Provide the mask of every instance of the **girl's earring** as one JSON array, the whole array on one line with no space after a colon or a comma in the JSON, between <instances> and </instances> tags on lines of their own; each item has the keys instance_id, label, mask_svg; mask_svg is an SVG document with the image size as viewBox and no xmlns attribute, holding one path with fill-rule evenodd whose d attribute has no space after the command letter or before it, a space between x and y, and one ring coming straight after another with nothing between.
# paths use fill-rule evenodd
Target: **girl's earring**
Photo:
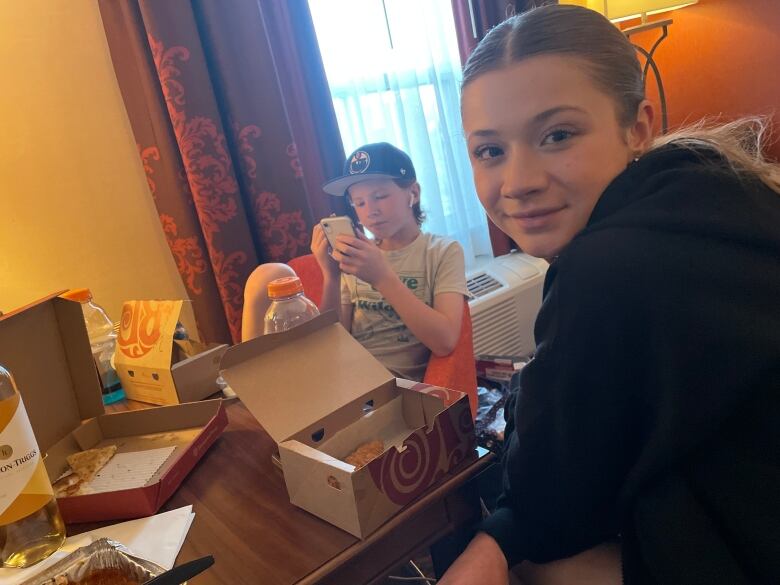
<instances>
[{"instance_id":1,"label":"girl's earring","mask_svg":"<svg viewBox=\"0 0 780 585\"><path fill-rule=\"evenodd\" d=\"M410 201L409 206L410 208L414 206L415 201L414 194L411 194L410 197Z\"/></svg>"}]
</instances>

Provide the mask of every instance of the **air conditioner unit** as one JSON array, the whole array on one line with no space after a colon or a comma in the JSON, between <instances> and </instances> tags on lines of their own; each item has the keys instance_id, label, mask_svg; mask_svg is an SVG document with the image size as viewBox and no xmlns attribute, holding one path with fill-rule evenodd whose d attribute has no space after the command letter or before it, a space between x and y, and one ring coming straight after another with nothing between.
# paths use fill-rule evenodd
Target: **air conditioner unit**
<instances>
[{"instance_id":1,"label":"air conditioner unit","mask_svg":"<svg viewBox=\"0 0 780 585\"><path fill-rule=\"evenodd\" d=\"M535 348L533 332L534 324L542 299L543 284L548 265L546 261L518 252L514 252L493 259L486 265L467 274L467 287L472 297L469 301L472 322L475 355L525 356L533 352Z\"/></svg>"}]
</instances>

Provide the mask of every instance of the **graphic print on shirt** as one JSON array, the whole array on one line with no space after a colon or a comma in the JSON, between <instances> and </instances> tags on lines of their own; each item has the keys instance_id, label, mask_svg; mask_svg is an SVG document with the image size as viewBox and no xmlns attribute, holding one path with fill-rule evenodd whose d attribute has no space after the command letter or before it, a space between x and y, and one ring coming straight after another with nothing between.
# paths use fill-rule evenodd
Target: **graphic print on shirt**
<instances>
[{"instance_id":1,"label":"graphic print on shirt","mask_svg":"<svg viewBox=\"0 0 780 585\"><path fill-rule=\"evenodd\" d=\"M416 341L393 307L384 298L379 292L365 282L356 279L356 294L355 311L361 313L363 326L353 332L357 340L363 342L378 336L389 342L408 344ZM401 281L421 302L425 303L427 299L427 285L425 273L421 271L406 271L397 275Z\"/></svg>"}]
</instances>

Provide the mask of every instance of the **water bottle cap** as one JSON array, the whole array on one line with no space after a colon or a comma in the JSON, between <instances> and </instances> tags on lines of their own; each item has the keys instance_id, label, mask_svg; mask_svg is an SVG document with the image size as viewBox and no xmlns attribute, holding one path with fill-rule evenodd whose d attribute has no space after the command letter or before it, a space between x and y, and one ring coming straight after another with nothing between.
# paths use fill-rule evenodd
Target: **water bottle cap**
<instances>
[{"instance_id":1,"label":"water bottle cap","mask_svg":"<svg viewBox=\"0 0 780 585\"><path fill-rule=\"evenodd\" d=\"M88 302L92 300L92 296L91 292L89 288L79 288L77 289L71 289L64 293L59 297L75 301L82 303Z\"/></svg>"},{"instance_id":2,"label":"water bottle cap","mask_svg":"<svg viewBox=\"0 0 780 585\"><path fill-rule=\"evenodd\" d=\"M303 286L300 280L297 276L290 276L276 279L272 281L268 284L267 291L269 298L274 299L292 296L303 291Z\"/></svg>"}]
</instances>

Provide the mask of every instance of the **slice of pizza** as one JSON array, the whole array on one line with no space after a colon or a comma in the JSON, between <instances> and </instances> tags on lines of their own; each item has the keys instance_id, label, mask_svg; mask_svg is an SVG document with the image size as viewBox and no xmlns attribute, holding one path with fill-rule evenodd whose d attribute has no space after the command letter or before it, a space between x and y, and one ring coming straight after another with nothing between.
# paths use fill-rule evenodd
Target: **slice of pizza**
<instances>
[{"instance_id":1,"label":"slice of pizza","mask_svg":"<svg viewBox=\"0 0 780 585\"><path fill-rule=\"evenodd\" d=\"M70 471L65 475L64 475L52 484L56 498L77 495L82 483L82 481L78 475Z\"/></svg>"},{"instance_id":2,"label":"slice of pizza","mask_svg":"<svg viewBox=\"0 0 780 585\"><path fill-rule=\"evenodd\" d=\"M108 462L113 456L118 448L114 445L110 445L106 447L88 450L73 454L67 457L67 462L73 470L84 483L90 482L96 475Z\"/></svg>"}]
</instances>

